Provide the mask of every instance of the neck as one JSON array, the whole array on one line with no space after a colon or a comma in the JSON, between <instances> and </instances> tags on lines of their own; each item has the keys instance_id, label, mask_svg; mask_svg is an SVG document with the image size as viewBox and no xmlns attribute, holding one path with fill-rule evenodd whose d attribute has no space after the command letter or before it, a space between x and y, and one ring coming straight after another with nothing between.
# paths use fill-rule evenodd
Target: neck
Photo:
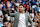
<instances>
[{"instance_id":1,"label":"neck","mask_svg":"<svg viewBox=\"0 0 40 27\"><path fill-rule=\"evenodd\" d=\"M20 12L23 14L26 12L24 11Z\"/></svg>"}]
</instances>

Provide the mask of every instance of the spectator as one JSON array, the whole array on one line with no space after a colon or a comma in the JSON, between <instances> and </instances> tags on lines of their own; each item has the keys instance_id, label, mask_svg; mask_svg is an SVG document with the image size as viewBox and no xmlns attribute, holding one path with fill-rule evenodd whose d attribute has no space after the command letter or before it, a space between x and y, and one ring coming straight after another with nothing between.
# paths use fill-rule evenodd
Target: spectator
<instances>
[{"instance_id":1,"label":"spectator","mask_svg":"<svg viewBox=\"0 0 40 27\"><path fill-rule=\"evenodd\" d=\"M40 11L40 3L39 5L39 13Z\"/></svg>"},{"instance_id":2,"label":"spectator","mask_svg":"<svg viewBox=\"0 0 40 27\"><path fill-rule=\"evenodd\" d=\"M1 8L0 10L0 16L3 15Z\"/></svg>"},{"instance_id":3,"label":"spectator","mask_svg":"<svg viewBox=\"0 0 40 27\"><path fill-rule=\"evenodd\" d=\"M4 23L8 21L7 18L7 14L4 14L4 18L3 21Z\"/></svg>"},{"instance_id":4,"label":"spectator","mask_svg":"<svg viewBox=\"0 0 40 27\"><path fill-rule=\"evenodd\" d=\"M3 25L3 16L1 16L0 19L0 27L4 26Z\"/></svg>"},{"instance_id":5,"label":"spectator","mask_svg":"<svg viewBox=\"0 0 40 27\"><path fill-rule=\"evenodd\" d=\"M15 5L18 6L20 5L18 0L16 4L15 2Z\"/></svg>"}]
</instances>

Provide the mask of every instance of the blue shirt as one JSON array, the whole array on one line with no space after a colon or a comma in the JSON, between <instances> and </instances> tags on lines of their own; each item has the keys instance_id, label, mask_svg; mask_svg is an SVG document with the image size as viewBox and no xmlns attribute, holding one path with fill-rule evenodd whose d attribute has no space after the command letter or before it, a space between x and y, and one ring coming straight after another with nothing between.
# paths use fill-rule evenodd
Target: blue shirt
<instances>
[{"instance_id":1,"label":"blue shirt","mask_svg":"<svg viewBox=\"0 0 40 27\"><path fill-rule=\"evenodd\" d=\"M0 27L4 26L2 25L4 24L0 23Z\"/></svg>"},{"instance_id":2,"label":"blue shirt","mask_svg":"<svg viewBox=\"0 0 40 27\"><path fill-rule=\"evenodd\" d=\"M34 1L31 2L35 5L36 5L36 2Z\"/></svg>"},{"instance_id":3,"label":"blue shirt","mask_svg":"<svg viewBox=\"0 0 40 27\"><path fill-rule=\"evenodd\" d=\"M26 4L26 1L25 1L20 2Z\"/></svg>"},{"instance_id":4,"label":"blue shirt","mask_svg":"<svg viewBox=\"0 0 40 27\"><path fill-rule=\"evenodd\" d=\"M18 1L20 0L15 0Z\"/></svg>"}]
</instances>

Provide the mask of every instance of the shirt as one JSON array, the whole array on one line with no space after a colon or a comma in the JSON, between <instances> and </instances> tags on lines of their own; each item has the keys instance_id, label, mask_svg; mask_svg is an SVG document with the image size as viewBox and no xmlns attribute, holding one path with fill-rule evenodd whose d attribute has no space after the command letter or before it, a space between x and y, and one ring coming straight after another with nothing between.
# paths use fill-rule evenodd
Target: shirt
<instances>
[{"instance_id":1,"label":"shirt","mask_svg":"<svg viewBox=\"0 0 40 27\"><path fill-rule=\"evenodd\" d=\"M39 8L39 13L40 11L40 6Z\"/></svg>"},{"instance_id":2,"label":"shirt","mask_svg":"<svg viewBox=\"0 0 40 27\"><path fill-rule=\"evenodd\" d=\"M0 16L3 15L2 11L0 9Z\"/></svg>"},{"instance_id":3,"label":"shirt","mask_svg":"<svg viewBox=\"0 0 40 27\"><path fill-rule=\"evenodd\" d=\"M2 27L4 25L0 23L0 27Z\"/></svg>"},{"instance_id":4,"label":"shirt","mask_svg":"<svg viewBox=\"0 0 40 27\"><path fill-rule=\"evenodd\" d=\"M26 27L26 19L25 21L26 17L25 19L25 14L20 14L19 18L19 22L17 27Z\"/></svg>"}]
</instances>

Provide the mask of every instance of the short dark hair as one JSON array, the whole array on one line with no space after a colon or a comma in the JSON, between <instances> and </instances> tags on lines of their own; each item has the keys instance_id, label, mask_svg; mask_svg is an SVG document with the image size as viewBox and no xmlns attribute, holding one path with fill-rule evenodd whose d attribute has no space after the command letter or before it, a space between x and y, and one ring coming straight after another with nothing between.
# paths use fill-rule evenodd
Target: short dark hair
<instances>
[{"instance_id":1,"label":"short dark hair","mask_svg":"<svg viewBox=\"0 0 40 27\"><path fill-rule=\"evenodd\" d=\"M25 8L23 4L18 5L21 6L23 6Z\"/></svg>"},{"instance_id":2,"label":"short dark hair","mask_svg":"<svg viewBox=\"0 0 40 27\"><path fill-rule=\"evenodd\" d=\"M40 8L40 3L39 6Z\"/></svg>"},{"instance_id":3,"label":"short dark hair","mask_svg":"<svg viewBox=\"0 0 40 27\"><path fill-rule=\"evenodd\" d=\"M27 1L26 0L26 2L27 2Z\"/></svg>"}]
</instances>

